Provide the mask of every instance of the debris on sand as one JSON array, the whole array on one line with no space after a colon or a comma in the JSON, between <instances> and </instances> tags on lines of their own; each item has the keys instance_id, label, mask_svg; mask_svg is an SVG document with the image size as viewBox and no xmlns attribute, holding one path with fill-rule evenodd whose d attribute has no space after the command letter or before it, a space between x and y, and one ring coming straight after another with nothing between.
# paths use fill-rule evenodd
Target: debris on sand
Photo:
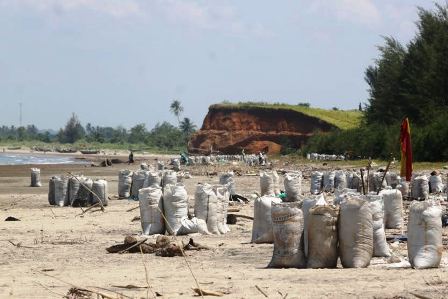
<instances>
[{"instance_id":1,"label":"debris on sand","mask_svg":"<svg viewBox=\"0 0 448 299\"><path fill-rule=\"evenodd\" d=\"M21 221L21 220L17 218L12 216L8 216L4 221Z\"/></svg>"},{"instance_id":2,"label":"debris on sand","mask_svg":"<svg viewBox=\"0 0 448 299\"><path fill-rule=\"evenodd\" d=\"M156 240L156 243L149 243L147 239L143 239L138 241L136 237L132 236L126 236L123 244L117 244L105 249L110 253L138 253L155 254L158 256L166 257L183 256L183 251L192 250L206 250L211 249L206 246L201 245L197 243L191 238L187 244L180 246L174 242L173 238L166 236L159 235Z\"/></svg>"}]
</instances>

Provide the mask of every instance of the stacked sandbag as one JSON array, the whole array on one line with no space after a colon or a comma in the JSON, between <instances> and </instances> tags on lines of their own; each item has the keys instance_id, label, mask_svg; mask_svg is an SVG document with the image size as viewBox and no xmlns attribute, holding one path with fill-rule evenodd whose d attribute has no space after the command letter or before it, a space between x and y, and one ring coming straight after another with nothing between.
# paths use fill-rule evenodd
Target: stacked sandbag
<instances>
[{"instance_id":1,"label":"stacked sandbag","mask_svg":"<svg viewBox=\"0 0 448 299\"><path fill-rule=\"evenodd\" d=\"M54 199L55 205L61 206L68 206L69 204L68 191L68 178L64 176L57 176L53 178L54 188Z\"/></svg>"},{"instance_id":2,"label":"stacked sandbag","mask_svg":"<svg viewBox=\"0 0 448 299\"><path fill-rule=\"evenodd\" d=\"M429 196L429 184L428 177L425 175L421 175L413 178L411 186L411 197L415 199L427 199Z\"/></svg>"},{"instance_id":3,"label":"stacked sandbag","mask_svg":"<svg viewBox=\"0 0 448 299\"><path fill-rule=\"evenodd\" d=\"M323 191L326 192L334 192L334 191L335 171L328 171L324 173L323 178Z\"/></svg>"},{"instance_id":4,"label":"stacked sandbag","mask_svg":"<svg viewBox=\"0 0 448 299\"><path fill-rule=\"evenodd\" d=\"M270 196L263 196L255 199L254 204L254 217L252 231L252 243L273 243L274 239L273 233L271 213L271 209L272 203L281 203L281 200L278 198Z\"/></svg>"},{"instance_id":5,"label":"stacked sandbag","mask_svg":"<svg viewBox=\"0 0 448 299\"><path fill-rule=\"evenodd\" d=\"M318 171L313 171L311 174L310 190L311 194L315 194L314 195L318 194L322 192L323 180L323 173Z\"/></svg>"},{"instance_id":6,"label":"stacked sandbag","mask_svg":"<svg viewBox=\"0 0 448 299\"><path fill-rule=\"evenodd\" d=\"M284 183L286 197L285 201L290 202L295 202L300 201L302 193L302 173L299 171L295 172L285 174Z\"/></svg>"},{"instance_id":7,"label":"stacked sandbag","mask_svg":"<svg viewBox=\"0 0 448 299\"><path fill-rule=\"evenodd\" d=\"M261 196L272 196L276 195L276 191L278 190L278 179L279 181L278 175L276 171L264 171L260 173L260 186Z\"/></svg>"},{"instance_id":8,"label":"stacked sandbag","mask_svg":"<svg viewBox=\"0 0 448 299\"><path fill-rule=\"evenodd\" d=\"M31 187L41 187L40 173L40 169L36 168L31 168Z\"/></svg>"},{"instance_id":9,"label":"stacked sandbag","mask_svg":"<svg viewBox=\"0 0 448 299\"><path fill-rule=\"evenodd\" d=\"M165 230L165 225L162 213L163 213L162 191L160 187L148 187L140 189L139 194L139 205L140 209L141 223L143 234L147 235L158 234L164 234Z\"/></svg>"},{"instance_id":10,"label":"stacked sandbag","mask_svg":"<svg viewBox=\"0 0 448 299\"><path fill-rule=\"evenodd\" d=\"M107 180L98 179L94 181L93 180L92 188L91 203L94 204L98 204L101 200L101 205L103 206L107 206L108 204L108 191Z\"/></svg>"},{"instance_id":11,"label":"stacked sandbag","mask_svg":"<svg viewBox=\"0 0 448 299\"><path fill-rule=\"evenodd\" d=\"M91 193L93 185L93 181L92 179L87 177L81 176L80 179L80 185L76 195L72 204L72 206L78 206L85 207L89 205L91 201L92 193Z\"/></svg>"},{"instance_id":12,"label":"stacked sandbag","mask_svg":"<svg viewBox=\"0 0 448 299\"><path fill-rule=\"evenodd\" d=\"M350 189L346 188L346 189L339 190L335 190L335 197L333 203L333 204L338 206L344 201L348 198L353 197L361 197L361 194L355 189Z\"/></svg>"},{"instance_id":13,"label":"stacked sandbag","mask_svg":"<svg viewBox=\"0 0 448 299\"><path fill-rule=\"evenodd\" d=\"M302 203L301 207L303 218L304 238L303 236L304 248L304 254L306 258L308 254L308 218L308 217L310 209L317 205L321 206L326 204L325 198L324 198L323 194L319 194L321 195L312 196L304 199Z\"/></svg>"},{"instance_id":14,"label":"stacked sandbag","mask_svg":"<svg viewBox=\"0 0 448 299\"><path fill-rule=\"evenodd\" d=\"M195 217L202 220L206 222L207 232L213 234L219 234L217 212L218 214L218 199L212 185L206 184L198 184L196 188L195 195L194 211Z\"/></svg>"},{"instance_id":15,"label":"stacked sandbag","mask_svg":"<svg viewBox=\"0 0 448 299\"><path fill-rule=\"evenodd\" d=\"M164 187L168 185L176 185L178 182L177 177L177 173L174 171L167 170L169 171L163 171L162 182L162 187Z\"/></svg>"},{"instance_id":16,"label":"stacked sandbag","mask_svg":"<svg viewBox=\"0 0 448 299\"><path fill-rule=\"evenodd\" d=\"M388 257L391 255L389 247L387 243L384 225L384 205L382 196L378 195L368 194L367 199L369 202L369 206L371 210L372 215L373 233L373 257Z\"/></svg>"},{"instance_id":17,"label":"stacked sandbag","mask_svg":"<svg viewBox=\"0 0 448 299\"><path fill-rule=\"evenodd\" d=\"M129 170L125 169L119 171L118 178L118 194L119 198L129 198L131 195L131 189L133 172Z\"/></svg>"},{"instance_id":18,"label":"stacked sandbag","mask_svg":"<svg viewBox=\"0 0 448 299\"><path fill-rule=\"evenodd\" d=\"M227 186L230 195L234 195L236 194L234 177L234 173L233 171L229 171L220 175L219 180L219 184Z\"/></svg>"},{"instance_id":19,"label":"stacked sandbag","mask_svg":"<svg viewBox=\"0 0 448 299\"><path fill-rule=\"evenodd\" d=\"M270 268L302 268L306 266L306 261L303 252L303 247L301 242L303 231L303 215L298 202L291 202L289 203L273 203L271 209L274 239L274 247L272 259L268 266Z\"/></svg>"},{"instance_id":20,"label":"stacked sandbag","mask_svg":"<svg viewBox=\"0 0 448 299\"><path fill-rule=\"evenodd\" d=\"M143 188L151 187L155 188L156 187L160 187L161 185L161 180L160 173L155 171L149 171L147 174L146 178L143 185Z\"/></svg>"},{"instance_id":21,"label":"stacked sandbag","mask_svg":"<svg viewBox=\"0 0 448 299\"><path fill-rule=\"evenodd\" d=\"M385 179L383 180L384 173L382 172L373 172L375 173L370 173L368 179L369 187L369 191L376 192L386 188L387 187L387 183Z\"/></svg>"},{"instance_id":22,"label":"stacked sandbag","mask_svg":"<svg viewBox=\"0 0 448 299\"><path fill-rule=\"evenodd\" d=\"M342 266L345 268L363 268L369 266L373 251L373 231L372 214L368 202L362 199L354 198L349 198L340 204L340 216L338 226L339 250Z\"/></svg>"},{"instance_id":23,"label":"stacked sandbag","mask_svg":"<svg viewBox=\"0 0 448 299\"><path fill-rule=\"evenodd\" d=\"M55 183L54 183L57 178L57 177L54 176L50 178L49 183L48 201L50 205L55 205Z\"/></svg>"},{"instance_id":24,"label":"stacked sandbag","mask_svg":"<svg viewBox=\"0 0 448 299\"><path fill-rule=\"evenodd\" d=\"M385 228L392 229L401 229L403 224L403 203L402 196L401 192L397 189L385 189L380 192L379 195L382 196L384 204L384 218Z\"/></svg>"},{"instance_id":25,"label":"stacked sandbag","mask_svg":"<svg viewBox=\"0 0 448 299\"><path fill-rule=\"evenodd\" d=\"M400 191L402 195L402 196L407 197L409 194L409 183L406 181L402 179L401 179L400 183L396 186L396 189Z\"/></svg>"},{"instance_id":26,"label":"stacked sandbag","mask_svg":"<svg viewBox=\"0 0 448 299\"><path fill-rule=\"evenodd\" d=\"M362 183L360 175L355 172L351 172L351 180L348 182L347 187L347 188L357 190L357 192L361 192L362 190Z\"/></svg>"},{"instance_id":27,"label":"stacked sandbag","mask_svg":"<svg viewBox=\"0 0 448 299\"><path fill-rule=\"evenodd\" d=\"M444 188L444 184L443 184L441 175L437 173L432 173L429 179L430 189L430 193L442 193Z\"/></svg>"},{"instance_id":28,"label":"stacked sandbag","mask_svg":"<svg viewBox=\"0 0 448 299\"><path fill-rule=\"evenodd\" d=\"M177 235L178 231L182 226L182 220L186 218L188 219L188 197L187 192L183 184L169 184L164 187L163 201L165 217L167 222L166 227L167 232L171 235Z\"/></svg>"},{"instance_id":29,"label":"stacked sandbag","mask_svg":"<svg viewBox=\"0 0 448 299\"><path fill-rule=\"evenodd\" d=\"M146 179L149 172L148 170L138 170L133 173L132 178L131 197L131 198L136 199L138 199L139 190L143 188L144 187L144 183Z\"/></svg>"},{"instance_id":30,"label":"stacked sandbag","mask_svg":"<svg viewBox=\"0 0 448 299\"><path fill-rule=\"evenodd\" d=\"M308 234L308 253L307 268L336 268L338 257L338 237L337 224L339 212L338 207L326 205L324 206L316 206L310 209L308 219L307 236Z\"/></svg>"},{"instance_id":31,"label":"stacked sandbag","mask_svg":"<svg viewBox=\"0 0 448 299\"><path fill-rule=\"evenodd\" d=\"M345 172L341 170L337 171L335 173L334 185L335 189L343 189L348 188L347 180L347 176Z\"/></svg>"},{"instance_id":32,"label":"stacked sandbag","mask_svg":"<svg viewBox=\"0 0 448 299\"><path fill-rule=\"evenodd\" d=\"M410 205L410 210L408 228L408 258L413 268L419 269L439 267L442 255L443 248L442 237L442 225L441 221L442 211L440 206L432 201L419 202L415 201Z\"/></svg>"},{"instance_id":33,"label":"stacked sandbag","mask_svg":"<svg viewBox=\"0 0 448 299\"><path fill-rule=\"evenodd\" d=\"M388 176L386 176L388 186L391 186L394 190L399 185L401 180L400 176L396 173L392 172L390 172Z\"/></svg>"},{"instance_id":34,"label":"stacked sandbag","mask_svg":"<svg viewBox=\"0 0 448 299\"><path fill-rule=\"evenodd\" d=\"M73 206L77 197L80 186L80 180L81 176L73 176L69 178L68 189L69 204L72 206Z\"/></svg>"},{"instance_id":35,"label":"stacked sandbag","mask_svg":"<svg viewBox=\"0 0 448 299\"><path fill-rule=\"evenodd\" d=\"M222 186L214 186L214 188L213 188L217 198L218 209L217 210L217 218L218 230L220 234L224 234L230 231L229 227L227 225L227 214L229 199L229 194L227 188Z\"/></svg>"}]
</instances>

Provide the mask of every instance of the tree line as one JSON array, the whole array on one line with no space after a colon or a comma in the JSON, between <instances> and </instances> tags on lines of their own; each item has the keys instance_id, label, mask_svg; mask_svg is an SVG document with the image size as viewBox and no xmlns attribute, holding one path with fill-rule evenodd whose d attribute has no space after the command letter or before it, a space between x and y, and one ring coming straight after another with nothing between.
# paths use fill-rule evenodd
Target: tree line
<instances>
[{"instance_id":1,"label":"tree line","mask_svg":"<svg viewBox=\"0 0 448 299\"><path fill-rule=\"evenodd\" d=\"M176 126L168 122L157 123L150 131L143 122L128 129L123 127L95 126L90 123L83 127L76 114L72 114L65 126L56 133L49 131L40 131L36 126L32 125L25 127L4 126L0 127L0 141L37 141L49 143L56 142L69 145L76 143L109 143L123 145L129 144L142 145L153 148L169 150L180 149L184 149L190 137L196 130L196 126L188 117L180 118L183 111L183 107L179 101L175 100L170 104L170 111L175 115L178 120L178 125Z\"/></svg>"},{"instance_id":2,"label":"tree line","mask_svg":"<svg viewBox=\"0 0 448 299\"><path fill-rule=\"evenodd\" d=\"M365 80L369 87L369 97L363 111L363 121L359 128L347 131L335 131L328 134L317 134L308 141L304 151L350 153L354 156L388 158L391 154L399 158L399 133L401 121L407 116L410 121L414 159L422 161L433 161L448 160L448 151L445 146L448 141L448 129L445 123L448 116L448 4L440 5L436 4L433 10L418 9L417 31L415 37L405 46L392 37L385 37L383 45L379 47L379 56L372 65L365 70Z\"/></svg>"}]
</instances>

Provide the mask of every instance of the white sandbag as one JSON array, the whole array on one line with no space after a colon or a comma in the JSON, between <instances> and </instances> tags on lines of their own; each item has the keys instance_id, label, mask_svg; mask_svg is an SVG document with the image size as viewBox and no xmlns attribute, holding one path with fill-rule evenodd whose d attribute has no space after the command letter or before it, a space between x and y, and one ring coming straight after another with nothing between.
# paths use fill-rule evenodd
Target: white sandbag
<instances>
[{"instance_id":1,"label":"white sandbag","mask_svg":"<svg viewBox=\"0 0 448 299\"><path fill-rule=\"evenodd\" d=\"M69 204L68 191L68 178L63 176L54 177L54 193L55 205L61 206L68 206Z\"/></svg>"},{"instance_id":2,"label":"white sandbag","mask_svg":"<svg viewBox=\"0 0 448 299\"><path fill-rule=\"evenodd\" d=\"M69 204L72 206L74 206L78 193L80 187L80 183L79 181L81 177L82 176L73 176L69 178L68 189Z\"/></svg>"},{"instance_id":3,"label":"white sandbag","mask_svg":"<svg viewBox=\"0 0 448 299\"><path fill-rule=\"evenodd\" d=\"M177 235L178 231L182 225L182 219L188 218L188 197L187 192L183 184L178 184L174 185L172 184L167 184L164 189L163 200L165 217L167 222L166 227L167 232L172 235Z\"/></svg>"},{"instance_id":4,"label":"white sandbag","mask_svg":"<svg viewBox=\"0 0 448 299\"><path fill-rule=\"evenodd\" d=\"M410 205L410 210L408 228L408 258L413 268L419 269L439 267L443 251L442 234L442 226L441 219L442 211L440 205L432 201L420 202L415 201Z\"/></svg>"},{"instance_id":5,"label":"white sandbag","mask_svg":"<svg viewBox=\"0 0 448 299\"><path fill-rule=\"evenodd\" d=\"M165 166L163 161L157 161L157 170L162 171L165 169Z\"/></svg>"},{"instance_id":6,"label":"white sandbag","mask_svg":"<svg viewBox=\"0 0 448 299\"><path fill-rule=\"evenodd\" d=\"M89 178L83 176L81 177L80 178L80 185L76 196L72 205L72 206L76 206L85 207L89 205L92 194L91 193L93 185L93 180Z\"/></svg>"},{"instance_id":7,"label":"white sandbag","mask_svg":"<svg viewBox=\"0 0 448 299\"><path fill-rule=\"evenodd\" d=\"M31 187L41 187L40 173L40 169L36 168L31 168Z\"/></svg>"},{"instance_id":8,"label":"white sandbag","mask_svg":"<svg viewBox=\"0 0 448 299\"><path fill-rule=\"evenodd\" d=\"M234 173L233 171L229 171L220 175L219 180L219 184L227 186L230 195L232 195L236 194L235 188Z\"/></svg>"},{"instance_id":9,"label":"white sandbag","mask_svg":"<svg viewBox=\"0 0 448 299\"><path fill-rule=\"evenodd\" d=\"M103 206L107 206L108 204L108 190L107 181L105 180L100 179L93 181L92 187L92 191L91 202L93 204L99 203L100 199Z\"/></svg>"},{"instance_id":10,"label":"white sandbag","mask_svg":"<svg viewBox=\"0 0 448 299\"><path fill-rule=\"evenodd\" d=\"M317 206L310 209L308 219L307 236L308 234L308 253L307 268L335 268L337 265L338 255L338 236L337 225L339 210L337 207L325 205L327 206Z\"/></svg>"},{"instance_id":11,"label":"white sandbag","mask_svg":"<svg viewBox=\"0 0 448 299\"><path fill-rule=\"evenodd\" d=\"M160 234L164 234L165 230L165 225L164 220L162 215L163 211L162 191L160 187L147 187L139 190L139 202L141 221L142 231L144 235Z\"/></svg>"},{"instance_id":12,"label":"white sandbag","mask_svg":"<svg viewBox=\"0 0 448 299\"><path fill-rule=\"evenodd\" d=\"M273 256L268 266L270 268L302 268L306 266L306 261L303 252L303 247L301 243L303 231L303 215L298 202L292 202L288 203L273 203L271 209L272 220L273 224L274 244Z\"/></svg>"},{"instance_id":13,"label":"white sandbag","mask_svg":"<svg viewBox=\"0 0 448 299\"><path fill-rule=\"evenodd\" d=\"M147 174L146 178L143 185L143 188L152 187L160 187L161 185L161 177L159 172L153 171L149 171Z\"/></svg>"},{"instance_id":14,"label":"white sandbag","mask_svg":"<svg viewBox=\"0 0 448 299\"><path fill-rule=\"evenodd\" d=\"M375 173L370 173L368 179L369 186L368 191L371 192L378 192L378 191L386 188L387 187L387 183L385 179L383 181L384 172L373 172Z\"/></svg>"},{"instance_id":15,"label":"white sandbag","mask_svg":"<svg viewBox=\"0 0 448 299\"><path fill-rule=\"evenodd\" d=\"M348 198L352 197L356 197L361 198L361 194L355 189L350 189L346 188L346 189L339 190L335 190L335 200L334 198L333 204L338 206L339 205Z\"/></svg>"},{"instance_id":16,"label":"white sandbag","mask_svg":"<svg viewBox=\"0 0 448 299\"><path fill-rule=\"evenodd\" d=\"M261 196L273 196L276 194L276 190L278 185L278 174L274 171L262 171L264 172L260 172L260 186Z\"/></svg>"},{"instance_id":17,"label":"white sandbag","mask_svg":"<svg viewBox=\"0 0 448 299\"><path fill-rule=\"evenodd\" d=\"M435 174L436 175L431 175L429 179L430 189L430 193L442 193L444 189L444 184L443 184L441 175Z\"/></svg>"},{"instance_id":18,"label":"white sandbag","mask_svg":"<svg viewBox=\"0 0 448 299\"><path fill-rule=\"evenodd\" d=\"M219 233L217 226L216 212L217 206L217 201L216 196L213 191L212 186L208 184L199 184L196 186L194 206L194 211L195 217L202 220L206 222L207 227L207 233ZM210 225L211 231L208 230L208 226Z\"/></svg>"},{"instance_id":19,"label":"white sandbag","mask_svg":"<svg viewBox=\"0 0 448 299\"><path fill-rule=\"evenodd\" d=\"M379 195L382 196L384 204L384 218L385 228L392 229L401 229L403 224L403 203L402 196L401 192L397 189L385 189L380 192Z\"/></svg>"},{"instance_id":20,"label":"white sandbag","mask_svg":"<svg viewBox=\"0 0 448 299\"><path fill-rule=\"evenodd\" d=\"M369 202L369 206L371 210L372 215L373 233L373 257L388 257L391 255L389 247L387 243L384 225L384 206L383 199L381 195L376 195L368 194L367 199Z\"/></svg>"},{"instance_id":21,"label":"white sandbag","mask_svg":"<svg viewBox=\"0 0 448 299\"><path fill-rule=\"evenodd\" d=\"M178 171L180 171L180 160L176 158L174 159L172 159L171 163L173 166L173 170L177 172Z\"/></svg>"},{"instance_id":22,"label":"white sandbag","mask_svg":"<svg viewBox=\"0 0 448 299\"><path fill-rule=\"evenodd\" d=\"M55 205L55 186L54 182L56 178L55 176L54 176L50 178L49 183L48 201L50 205Z\"/></svg>"},{"instance_id":23,"label":"white sandbag","mask_svg":"<svg viewBox=\"0 0 448 299\"><path fill-rule=\"evenodd\" d=\"M214 188L213 188L217 198L218 209L217 210L217 220L218 230L220 234L224 234L230 231L230 230L227 225L227 213L229 198L229 194L227 188L222 186L214 186Z\"/></svg>"},{"instance_id":24,"label":"white sandbag","mask_svg":"<svg viewBox=\"0 0 448 299\"><path fill-rule=\"evenodd\" d=\"M208 232L206 224L204 220L193 217L192 219L184 218L181 221L181 226L177 232L177 235L186 235L196 233L206 234Z\"/></svg>"},{"instance_id":25,"label":"white sandbag","mask_svg":"<svg viewBox=\"0 0 448 299\"><path fill-rule=\"evenodd\" d=\"M252 229L252 243L273 243L274 239L272 227L271 209L272 203L281 203L281 199L275 197L267 196L263 196L255 199L254 204L254 217Z\"/></svg>"},{"instance_id":26,"label":"white sandbag","mask_svg":"<svg viewBox=\"0 0 448 299\"><path fill-rule=\"evenodd\" d=\"M147 163L143 162L140 164L140 169L143 170L149 170L149 165Z\"/></svg>"},{"instance_id":27,"label":"white sandbag","mask_svg":"<svg viewBox=\"0 0 448 299\"><path fill-rule=\"evenodd\" d=\"M129 198L131 194L131 189L133 172L129 170L125 169L123 169L119 171L118 178L118 194L119 198Z\"/></svg>"},{"instance_id":28,"label":"white sandbag","mask_svg":"<svg viewBox=\"0 0 448 299\"><path fill-rule=\"evenodd\" d=\"M389 180L387 183L390 186L395 189L396 187L397 189L397 185L399 185L401 179L399 175L397 173L391 172L388 174L390 175L385 177L390 179Z\"/></svg>"},{"instance_id":29,"label":"white sandbag","mask_svg":"<svg viewBox=\"0 0 448 299\"><path fill-rule=\"evenodd\" d=\"M368 202L364 200L355 198L349 198L342 202L340 208L340 216L338 226L339 250L342 266L345 268L363 268L369 266L373 251L373 231L372 214Z\"/></svg>"},{"instance_id":30,"label":"white sandbag","mask_svg":"<svg viewBox=\"0 0 448 299\"><path fill-rule=\"evenodd\" d=\"M347 182L347 178L345 172L341 170L335 172L335 176L334 185L335 189L343 189L348 187Z\"/></svg>"},{"instance_id":31,"label":"white sandbag","mask_svg":"<svg viewBox=\"0 0 448 299\"><path fill-rule=\"evenodd\" d=\"M359 192L363 191L362 190L362 183L360 175L355 172L352 172L351 180L349 184L348 183L348 188L351 189L357 190Z\"/></svg>"},{"instance_id":32,"label":"white sandbag","mask_svg":"<svg viewBox=\"0 0 448 299\"><path fill-rule=\"evenodd\" d=\"M324 173L323 178L323 191L328 192L334 192L334 187L335 171L328 171Z\"/></svg>"},{"instance_id":33,"label":"white sandbag","mask_svg":"<svg viewBox=\"0 0 448 299\"><path fill-rule=\"evenodd\" d=\"M396 186L396 189L400 191L403 197L404 196L409 196L409 183L406 181L402 179L400 183Z\"/></svg>"},{"instance_id":34,"label":"white sandbag","mask_svg":"<svg viewBox=\"0 0 448 299\"><path fill-rule=\"evenodd\" d=\"M428 177L425 175L421 175L413 178L411 186L411 197L417 199L427 199L429 195L429 184Z\"/></svg>"},{"instance_id":35,"label":"white sandbag","mask_svg":"<svg viewBox=\"0 0 448 299\"><path fill-rule=\"evenodd\" d=\"M322 205L326 205L326 202L323 194L319 194L321 195L311 196L303 200L301 208L303 216L303 221L304 235L303 239L304 245L304 254L306 258L308 255L308 220L309 210L313 207L317 205L322 206Z\"/></svg>"},{"instance_id":36,"label":"white sandbag","mask_svg":"<svg viewBox=\"0 0 448 299\"><path fill-rule=\"evenodd\" d=\"M300 198L302 194L302 173L299 171L295 172L286 174L284 180L284 185L285 189L286 197L285 201L290 202L295 202L300 201Z\"/></svg>"},{"instance_id":37,"label":"white sandbag","mask_svg":"<svg viewBox=\"0 0 448 299\"><path fill-rule=\"evenodd\" d=\"M168 185L176 185L178 182L177 177L177 173L174 171L167 170L169 171L163 171L162 182L162 186L164 187Z\"/></svg>"},{"instance_id":38,"label":"white sandbag","mask_svg":"<svg viewBox=\"0 0 448 299\"><path fill-rule=\"evenodd\" d=\"M143 188L144 187L144 183L146 179L149 172L150 171L144 170L138 170L133 173L132 178L131 197L131 198L138 199L139 190Z\"/></svg>"},{"instance_id":39,"label":"white sandbag","mask_svg":"<svg viewBox=\"0 0 448 299\"><path fill-rule=\"evenodd\" d=\"M313 171L311 174L310 190L311 194L318 194L322 192L323 180L323 173L318 171Z\"/></svg>"}]
</instances>

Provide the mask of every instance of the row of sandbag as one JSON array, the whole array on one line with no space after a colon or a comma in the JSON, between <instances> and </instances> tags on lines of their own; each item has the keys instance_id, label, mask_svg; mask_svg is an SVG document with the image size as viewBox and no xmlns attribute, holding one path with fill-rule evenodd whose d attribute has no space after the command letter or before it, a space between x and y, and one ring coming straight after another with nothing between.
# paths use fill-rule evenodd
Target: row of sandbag
<instances>
[{"instance_id":1,"label":"row of sandbag","mask_svg":"<svg viewBox=\"0 0 448 299\"><path fill-rule=\"evenodd\" d=\"M81 176L74 176L70 177L64 176L54 176L50 178L49 187L48 200L50 205L65 206L72 206L76 207L83 206L87 206L98 203L100 201L105 207L108 203L108 194L107 181L100 179L93 180L90 178L80 175Z\"/></svg>"},{"instance_id":2,"label":"row of sandbag","mask_svg":"<svg viewBox=\"0 0 448 299\"><path fill-rule=\"evenodd\" d=\"M254 221L252 236L252 243L274 243L274 251L272 260L269 266L283 268L290 267L329 268L336 267L339 256L343 267L367 267L372 256L390 256L390 251L386 241L384 227L399 228L402 224L402 208L401 195L398 190L384 190L385 193L379 195L371 194L364 196L355 193L347 192L340 199L340 205L328 205L321 195L306 199L302 202L288 203L282 203L280 199L269 197L261 197L255 201ZM438 267L440 263L442 246L442 228L440 219L442 211L439 205L432 201L425 202L415 202L411 204L408 228L408 254L411 265L416 268Z\"/></svg>"},{"instance_id":3,"label":"row of sandbag","mask_svg":"<svg viewBox=\"0 0 448 299\"><path fill-rule=\"evenodd\" d=\"M159 187L170 184L174 185L178 183L177 172L168 170L162 171L157 171L145 169L134 171L124 169L119 171L118 178L118 194L119 198L129 198L129 197L137 199L139 198L139 190L143 188L152 187Z\"/></svg>"},{"instance_id":4,"label":"row of sandbag","mask_svg":"<svg viewBox=\"0 0 448 299\"><path fill-rule=\"evenodd\" d=\"M434 172L429 176L422 174L416 174L412 177L411 184L411 197L418 199L429 199L429 194L434 193L441 193L445 191L445 186L442 180L442 176L436 172Z\"/></svg>"},{"instance_id":5,"label":"row of sandbag","mask_svg":"<svg viewBox=\"0 0 448 299\"><path fill-rule=\"evenodd\" d=\"M285 201L293 202L301 200L302 190L302 174L299 170L294 172L290 172L285 174L284 181L284 188L286 196ZM276 171L261 171L260 174L260 186L261 196L276 196L280 194L280 182L279 177Z\"/></svg>"},{"instance_id":6,"label":"row of sandbag","mask_svg":"<svg viewBox=\"0 0 448 299\"><path fill-rule=\"evenodd\" d=\"M198 184L195 194L195 198L194 211L195 217L189 217L189 213L188 195L184 185L180 184L166 184L163 189L159 186L150 186L139 190L139 201L142 229L144 234L148 235L157 234L164 234L165 231L172 235L183 235L192 233L211 234L226 234L229 230L227 224L228 192L227 187L222 185L212 186L208 184Z\"/></svg>"},{"instance_id":7,"label":"row of sandbag","mask_svg":"<svg viewBox=\"0 0 448 299\"><path fill-rule=\"evenodd\" d=\"M345 156L343 155L339 155L331 154L333 155L327 154L309 153L306 156L308 160L317 160L336 161L341 161L345 160Z\"/></svg>"}]
</instances>

